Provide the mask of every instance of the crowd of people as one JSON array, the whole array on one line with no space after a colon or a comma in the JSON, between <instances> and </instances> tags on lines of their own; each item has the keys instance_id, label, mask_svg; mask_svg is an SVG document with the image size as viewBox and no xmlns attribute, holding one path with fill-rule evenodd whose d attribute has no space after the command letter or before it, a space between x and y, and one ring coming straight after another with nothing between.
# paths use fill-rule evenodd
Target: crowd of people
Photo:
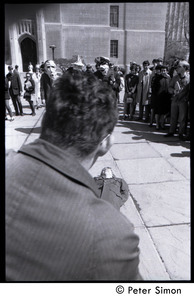
<instances>
[{"instance_id":1,"label":"crowd of people","mask_svg":"<svg viewBox=\"0 0 194 300\"><path fill-rule=\"evenodd\" d=\"M190 67L188 62L184 60L175 60L172 66L165 65L162 58L152 59L152 64L147 60L143 61L142 66L132 61L128 73L123 67L115 66L110 62L109 58L103 57L98 57L94 59L96 71L91 64L85 66L80 60L74 63L67 69L62 68L62 73L70 72L76 69L88 73L92 73L100 80L110 85L115 93L118 103L123 103L123 119L127 121L143 121L148 123L151 128L155 122L156 130L165 129L165 124L170 122L170 130L166 137L174 135L178 128L180 140L187 139L188 134L187 126L189 118L190 107L189 102L190 72ZM13 113L9 105L9 100L11 97L15 111L15 115L23 115L23 110L21 100L22 91L24 90L23 96L28 102L32 112L31 115L35 115L35 108L38 109L47 104L47 99L54 81L59 75L56 71L56 66L55 62L51 60L47 60L46 62L35 66L35 72L33 72L33 67L30 62L23 88L18 70L17 64L14 71L12 66L7 67L9 71L5 78L5 90L6 108L10 117L10 121L14 121ZM134 116L138 113L138 117Z\"/></svg>"}]
</instances>

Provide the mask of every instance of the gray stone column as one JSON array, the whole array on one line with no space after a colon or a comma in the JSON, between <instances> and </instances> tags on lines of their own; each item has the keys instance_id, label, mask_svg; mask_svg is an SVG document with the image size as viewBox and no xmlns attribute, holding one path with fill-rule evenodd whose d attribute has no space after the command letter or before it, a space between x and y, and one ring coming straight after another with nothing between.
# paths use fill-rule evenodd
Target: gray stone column
<instances>
[{"instance_id":1,"label":"gray stone column","mask_svg":"<svg viewBox=\"0 0 194 300\"><path fill-rule=\"evenodd\" d=\"M37 50L38 58L39 64L47 59L46 50L46 41L45 28L44 19L44 15L42 10L41 10L36 13L37 35Z\"/></svg>"}]
</instances>

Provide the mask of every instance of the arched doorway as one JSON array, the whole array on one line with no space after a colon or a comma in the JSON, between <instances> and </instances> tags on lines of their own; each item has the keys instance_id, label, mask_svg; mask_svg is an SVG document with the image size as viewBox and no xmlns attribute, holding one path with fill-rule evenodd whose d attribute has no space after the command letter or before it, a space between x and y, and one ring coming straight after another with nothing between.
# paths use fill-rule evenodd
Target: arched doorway
<instances>
[{"instance_id":1,"label":"arched doorway","mask_svg":"<svg viewBox=\"0 0 194 300\"><path fill-rule=\"evenodd\" d=\"M23 67L23 71L26 72L28 71L28 67L30 61L34 67L37 63L37 53L36 44L31 38L27 37L21 41L21 52Z\"/></svg>"}]
</instances>

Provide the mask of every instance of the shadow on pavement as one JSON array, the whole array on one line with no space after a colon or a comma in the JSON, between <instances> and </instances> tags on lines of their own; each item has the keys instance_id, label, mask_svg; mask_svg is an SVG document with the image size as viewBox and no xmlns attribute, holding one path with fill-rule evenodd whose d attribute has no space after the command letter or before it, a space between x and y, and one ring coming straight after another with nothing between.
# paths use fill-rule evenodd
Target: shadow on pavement
<instances>
[{"instance_id":1,"label":"shadow on pavement","mask_svg":"<svg viewBox=\"0 0 194 300\"><path fill-rule=\"evenodd\" d=\"M127 134L136 135L131 138L134 140L146 140L151 142L160 143L172 146L176 146L180 145L188 149L190 149L190 142L186 141L180 141L178 135L176 137L176 135L172 137L165 137L165 134L168 132L169 124L166 125L166 129L162 130L156 131L155 126L151 127L149 127L148 123L142 123L135 121L125 121L119 120L116 126L119 127L124 127L129 129L129 131L123 131L122 134Z\"/></svg>"},{"instance_id":2,"label":"shadow on pavement","mask_svg":"<svg viewBox=\"0 0 194 300\"><path fill-rule=\"evenodd\" d=\"M174 157L190 157L190 151L182 151L182 153L171 153L171 156Z\"/></svg>"},{"instance_id":3,"label":"shadow on pavement","mask_svg":"<svg viewBox=\"0 0 194 300\"><path fill-rule=\"evenodd\" d=\"M16 131L18 131L28 134L32 133L39 134L41 133L41 127L36 127L34 128L15 128Z\"/></svg>"}]
</instances>

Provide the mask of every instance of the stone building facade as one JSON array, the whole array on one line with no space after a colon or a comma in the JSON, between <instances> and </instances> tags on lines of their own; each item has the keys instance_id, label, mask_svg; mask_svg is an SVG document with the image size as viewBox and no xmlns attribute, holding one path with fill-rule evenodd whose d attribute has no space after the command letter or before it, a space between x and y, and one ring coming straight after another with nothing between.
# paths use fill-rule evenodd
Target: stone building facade
<instances>
[{"instance_id":1,"label":"stone building facade","mask_svg":"<svg viewBox=\"0 0 194 300\"><path fill-rule=\"evenodd\" d=\"M190 11L189 2L169 2L167 8L166 26L165 33L166 31L165 46L165 59L169 60L169 57L177 56L178 58L182 58L187 60L189 59L190 51Z\"/></svg>"},{"instance_id":2,"label":"stone building facade","mask_svg":"<svg viewBox=\"0 0 194 300\"><path fill-rule=\"evenodd\" d=\"M27 66L30 61L33 65L52 58L52 50L49 45L55 45L54 58L72 58L73 55L80 55L86 63L94 64L94 58L98 56L104 56L109 57L114 64L126 67L132 60L141 63L147 59L151 62L153 58L164 57L166 16L167 12L167 2L133 2L117 3L51 3L42 5L34 4L5 4L5 64L20 65L20 71L27 71Z\"/></svg>"}]
</instances>

